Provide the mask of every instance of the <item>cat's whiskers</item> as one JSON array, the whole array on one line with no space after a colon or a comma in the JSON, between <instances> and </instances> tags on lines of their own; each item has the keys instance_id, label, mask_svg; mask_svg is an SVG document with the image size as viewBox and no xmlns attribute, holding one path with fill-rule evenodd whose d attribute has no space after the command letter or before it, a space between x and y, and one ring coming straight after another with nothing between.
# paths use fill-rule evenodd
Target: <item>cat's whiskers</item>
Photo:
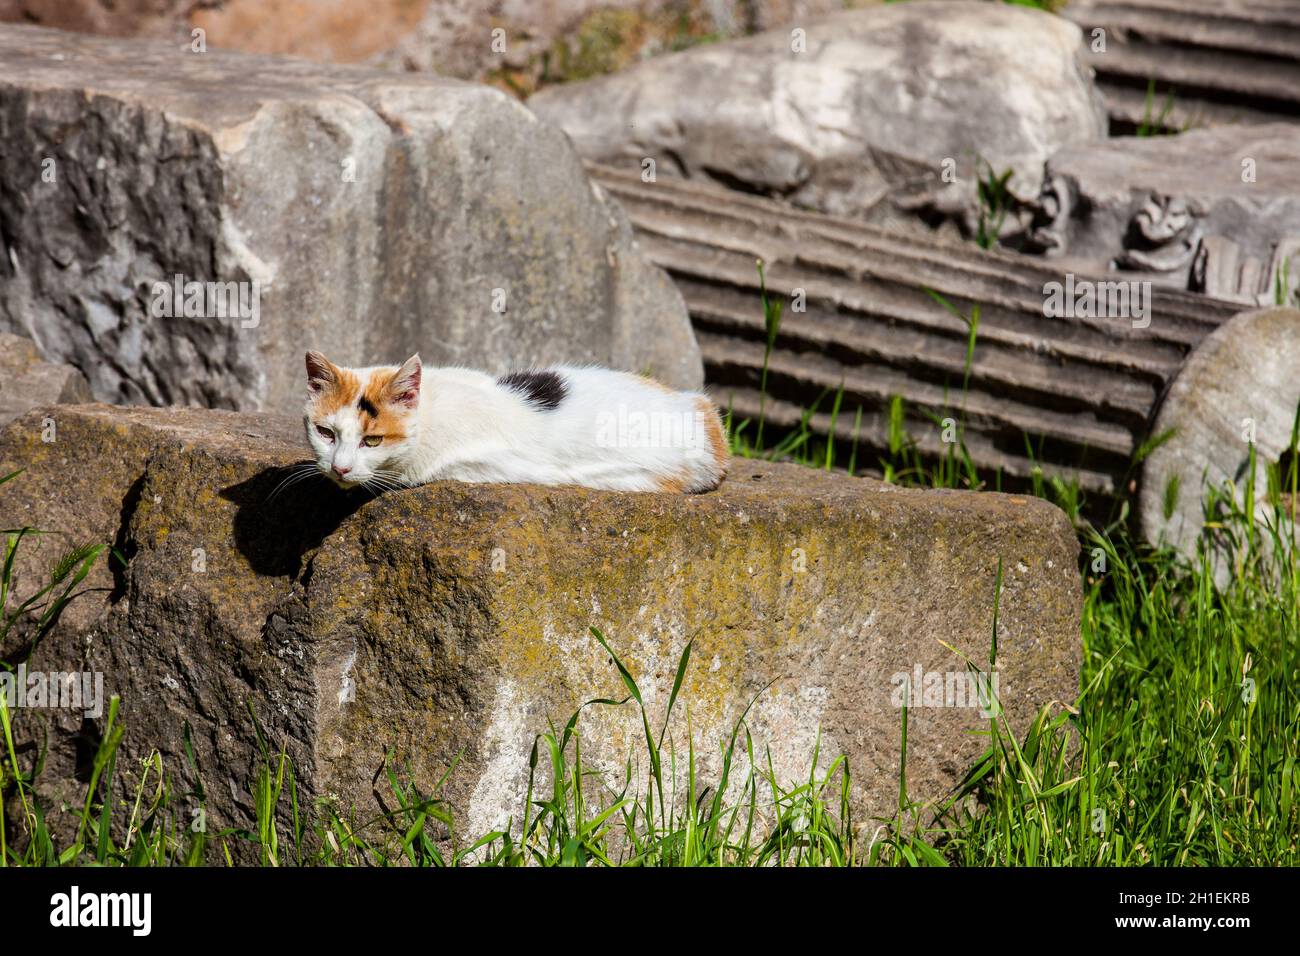
<instances>
[{"instance_id":1,"label":"cat's whiskers","mask_svg":"<svg viewBox=\"0 0 1300 956\"><path fill-rule=\"evenodd\" d=\"M289 467L289 473L278 483L264 501L268 504L290 487L299 482L320 472L315 462L299 462Z\"/></svg>"},{"instance_id":2,"label":"cat's whiskers","mask_svg":"<svg viewBox=\"0 0 1300 956\"><path fill-rule=\"evenodd\" d=\"M391 469L376 469L371 472L371 479L385 484L388 487L401 487L401 474Z\"/></svg>"},{"instance_id":3,"label":"cat's whiskers","mask_svg":"<svg viewBox=\"0 0 1300 956\"><path fill-rule=\"evenodd\" d=\"M372 472L371 476L363 481L362 485L368 489L377 492L397 490L404 486L399 474L393 471L380 469Z\"/></svg>"}]
</instances>

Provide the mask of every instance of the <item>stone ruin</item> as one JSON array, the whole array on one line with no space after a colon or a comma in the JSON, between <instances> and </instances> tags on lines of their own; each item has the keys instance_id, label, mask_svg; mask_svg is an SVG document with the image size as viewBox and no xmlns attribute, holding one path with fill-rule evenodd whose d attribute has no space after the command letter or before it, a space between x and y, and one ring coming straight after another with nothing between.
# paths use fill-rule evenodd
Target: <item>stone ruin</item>
<instances>
[{"instance_id":1,"label":"stone ruin","mask_svg":"<svg viewBox=\"0 0 1300 956\"><path fill-rule=\"evenodd\" d=\"M470 831L498 826L518 803L529 735L617 682L588 628L598 625L621 647L659 717L679 653L694 642L695 731L716 740L759 691L752 727L783 773L805 773L815 738L855 763L854 808L864 821L896 807L899 712L890 699L893 674L965 669L940 640L981 661L991 644L994 581L1003 572L997 640L1005 711L1013 728L1078 692L1080 588L1075 531L1055 507L1019 494L905 491L873 480L745 461L716 495L676 498L523 487L432 486L357 504L311 489L268 510L269 491L302 451L291 419L304 340L353 362L419 349L427 360L502 367L565 359L645 369L678 386L705 385L737 418L757 415L765 342L755 259L786 309L762 410L774 427L794 428L818 397L844 389L839 417L820 404L811 429L859 444L866 464L889 446L888 406L901 396L921 455L944 456L943 418L959 419L972 460L1015 490L1047 474L1108 502L1136 493L1145 534L1183 547L1198 528L1192 480L1168 512L1170 475L1240 475L1232 422L1255 414L1263 460L1281 454L1300 392L1291 259L1298 234L1291 95L1214 69L1199 46L1287 63L1285 10L1238 10L1229 41L1197 0L1162 0L1142 15L1123 4L1076 2L1063 18L1002 5L917 0L798 24L778 15L770 32L651 59L607 77L541 91L525 107L488 88L429 76L213 51L196 58L175 42L184 18L161 5L129 30L168 38L154 43L0 25L0 425L0 472L27 470L0 491L0 521L114 542L130 562L95 570L93 597L74 606L33 665L98 669L126 702L127 752L159 748L183 776L179 729L189 722L217 818L235 824L251 810L239 776L257 751L247 705L291 751L306 795L369 807L373 770L391 747L427 786L464 753L449 794ZM947 794L977 754L978 709L920 708L909 731L909 781L921 801ZM1124 137L1145 63L1160 87L1188 83L1204 96L1209 127L1174 136ZM211 321L157 290L177 275L205 283L259 283L259 314ZM27 740L48 735L49 798L76 792L79 717L21 714ZM627 714L607 713L588 728L592 765L617 767L637 731ZM22 555L17 587L31 589L58 547L51 537ZM1181 433L1133 471L1138 449L1169 425ZM1108 28L1108 53L1090 48L1094 24ZM1005 196L984 188L1006 169Z\"/></svg>"}]
</instances>

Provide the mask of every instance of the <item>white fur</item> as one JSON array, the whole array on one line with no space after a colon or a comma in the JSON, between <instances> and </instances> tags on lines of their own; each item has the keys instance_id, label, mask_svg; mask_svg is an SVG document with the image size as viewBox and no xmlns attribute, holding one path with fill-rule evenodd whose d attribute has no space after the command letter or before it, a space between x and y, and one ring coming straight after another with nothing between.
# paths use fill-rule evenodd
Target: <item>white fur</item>
<instances>
[{"instance_id":1,"label":"white fur","mask_svg":"<svg viewBox=\"0 0 1300 956\"><path fill-rule=\"evenodd\" d=\"M471 482L519 482L636 491L676 490L694 492L714 489L726 474L726 455L718 455L709 434L718 435L718 414L711 402L700 394L667 390L638 375L595 367L551 366L564 382L566 395L556 408L538 407L519 391L498 384L492 375L461 368L421 367L418 402L410 411L389 405L404 416L408 440L369 448L361 445L363 422L355 407L345 407L323 418L313 418L314 401L307 405L307 431L320 469L342 485L406 486L447 479ZM373 373L392 374L392 366L348 370L365 382ZM319 434L315 425L323 425L335 432L333 441ZM351 470L342 479L331 471L336 463ZM419 357L413 357L402 369L413 372Z\"/></svg>"}]
</instances>

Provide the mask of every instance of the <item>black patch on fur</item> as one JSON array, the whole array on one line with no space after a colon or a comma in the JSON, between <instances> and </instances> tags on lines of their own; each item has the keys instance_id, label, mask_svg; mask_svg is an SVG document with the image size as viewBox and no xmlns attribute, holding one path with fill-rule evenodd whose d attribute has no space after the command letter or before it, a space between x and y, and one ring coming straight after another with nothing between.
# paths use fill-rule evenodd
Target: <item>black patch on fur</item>
<instances>
[{"instance_id":1,"label":"black patch on fur","mask_svg":"<svg viewBox=\"0 0 1300 956\"><path fill-rule=\"evenodd\" d=\"M527 370L509 373L498 378L496 384L520 393L528 401L541 409L552 410L558 407L567 395L567 389L564 381L558 373L548 370Z\"/></svg>"},{"instance_id":2,"label":"black patch on fur","mask_svg":"<svg viewBox=\"0 0 1300 956\"><path fill-rule=\"evenodd\" d=\"M372 403L363 395L358 400L357 405L358 409L364 413L376 418L378 417L378 411Z\"/></svg>"}]
</instances>

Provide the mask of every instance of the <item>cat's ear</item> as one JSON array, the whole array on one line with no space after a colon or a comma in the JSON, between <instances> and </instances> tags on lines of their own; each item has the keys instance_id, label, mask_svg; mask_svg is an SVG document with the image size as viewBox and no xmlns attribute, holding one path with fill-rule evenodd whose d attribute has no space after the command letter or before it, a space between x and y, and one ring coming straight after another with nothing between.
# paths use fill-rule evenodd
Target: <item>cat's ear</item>
<instances>
[{"instance_id":1,"label":"cat's ear","mask_svg":"<svg viewBox=\"0 0 1300 956\"><path fill-rule=\"evenodd\" d=\"M413 409L418 406L422 372L422 363L418 353L408 358L397 370L388 387L388 399L394 404Z\"/></svg>"},{"instance_id":2,"label":"cat's ear","mask_svg":"<svg viewBox=\"0 0 1300 956\"><path fill-rule=\"evenodd\" d=\"M306 353L305 360L309 391L314 395L318 394L336 384L338 380L336 367L325 358L320 352L313 350Z\"/></svg>"}]
</instances>

